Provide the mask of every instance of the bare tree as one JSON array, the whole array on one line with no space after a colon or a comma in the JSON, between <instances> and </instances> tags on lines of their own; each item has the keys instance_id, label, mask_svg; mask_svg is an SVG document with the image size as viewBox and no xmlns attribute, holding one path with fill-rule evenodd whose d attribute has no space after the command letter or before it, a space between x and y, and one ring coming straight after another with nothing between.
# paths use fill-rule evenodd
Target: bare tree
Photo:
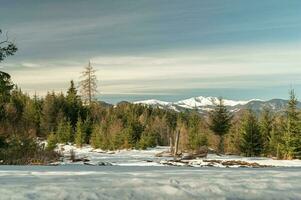
<instances>
[{"instance_id":1,"label":"bare tree","mask_svg":"<svg viewBox=\"0 0 301 200\"><path fill-rule=\"evenodd\" d=\"M97 78L95 74L96 70L95 71L91 65L90 60L88 64L86 67L85 67L81 77L82 79L80 82L80 90L82 98L83 99L85 103L90 105L97 93Z\"/></svg>"},{"instance_id":2,"label":"bare tree","mask_svg":"<svg viewBox=\"0 0 301 200\"><path fill-rule=\"evenodd\" d=\"M8 34L6 31L5 37L2 41L1 39L2 31L0 28L0 62L4 60L7 56L10 56L14 54L17 50L17 48L13 42L9 40Z\"/></svg>"}]
</instances>

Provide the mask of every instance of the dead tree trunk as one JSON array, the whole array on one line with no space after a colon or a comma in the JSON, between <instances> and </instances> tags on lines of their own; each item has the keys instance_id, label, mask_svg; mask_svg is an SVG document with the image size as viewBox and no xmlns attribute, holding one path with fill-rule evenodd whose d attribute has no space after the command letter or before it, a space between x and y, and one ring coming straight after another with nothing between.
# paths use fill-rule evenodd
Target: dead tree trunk
<instances>
[{"instance_id":1,"label":"dead tree trunk","mask_svg":"<svg viewBox=\"0 0 301 200\"><path fill-rule=\"evenodd\" d=\"M172 136L169 137L170 148L170 152L172 155L173 151L173 143Z\"/></svg>"},{"instance_id":2,"label":"dead tree trunk","mask_svg":"<svg viewBox=\"0 0 301 200\"><path fill-rule=\"evenodd\" d=\"M180 136L180 130L177 130L176 135L175 143L174 158L176 158L178 153L179 138Z\"/></svg>"}]
</instances>

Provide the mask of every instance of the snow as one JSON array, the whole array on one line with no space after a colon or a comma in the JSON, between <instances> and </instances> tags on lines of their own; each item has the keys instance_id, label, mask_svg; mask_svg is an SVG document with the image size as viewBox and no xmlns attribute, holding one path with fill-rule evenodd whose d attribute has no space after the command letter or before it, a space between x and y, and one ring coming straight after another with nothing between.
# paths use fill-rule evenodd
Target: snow
<instances>
[{"instance_id":1,"label":"snow","mask_svg":"<svg viewBox=\"0 0 301 200\"><path fill-rule=\"evenodd\" d=\"M137 101L133 103L138 104L154 105L161 105L165 106L171 104L168 102L162 101L154 99L150 99L150 100Z\"/></svg>"},{"instance_id":2,"label":"snow","mask_svg":"<svg viewBox=\"0 0 301 200\"><path fill-rule=\"evenodd\" d=\"M71 149L75 154L77 158L86 158L90 160L88 163L93 164L101 162L107 162L113 165L124 166L162 166L162 164L159 164L159 158L155 157L155 154L168 150L169 147L162 147L150 148L146 150L126 150L108 151L104 151L100 149L93 149L89 144L81 148L78 148L73 145L65 145L59 144L57 150L63 154L65 158L63 164L72 164L69 159ZM77 164L79 163L74 163Z\"/></svg>"},{"instance_id":3,"label":"snow","mask_svg":"<svg viewBox=\"0 0 301 200\"><path fill-rule=\"evenodd\" d=\"M0 166L0 199L5 200L10 199L10 200L63 199L69 200L74 199L105 199L103 200L120 199L172 199L176 200L189 199L296 199L301 199L301 172L300 168L279 168L257 169L240 168L238 169L171 167L143 167L113 166L103 167L79 165L67 165L63 166Z\"/></svg>"},{"instance_id":4,"label":"snow","mask_svg":"<svg viewBox=\"0 0 301 200\"><path fill-rule=\"evenodd\" d=\"M183 108L192 109L197 107L198 108L209 106L212 106L219 102L217 97L206 97L200 96L198 97L194 97L182 100L175 102L170 102L162 101L154 99L139 101L133 102L136 104L155 105L159 106L164 107L168 106L171 109L175 109L175 105ZM239 105L244 105L250 102L255 101L263 101L258 99L253 99L246 101L239 101L223 99L224 105L232 107Z\"/></svg>"},{"instance_id":5,"label":"snow","mask_svg":"<svg viewBox=\"0 0 301 200\"><path fill-rule=\"evenodd\" d=\"M60 144L57 149L57 151L61 152L65 157L64 161L59 164L83 164L83 162L72 163L69 158L71 149L75 154L77 158L86 158L90 161L85 162L93 165L97 165L97 163L109 163L116 166L164 166L174 158L160 157L156 157L155 155L163 151L167 151L170 147L161 146L154 148L150 148L146 150L126 150L108 151L104 151L100 149L93 149L89 144L81 148L78 148L73 145L64 145ZM191 160L188 163L189 166L198 167L203 167L208 165L208 161L212 160L229 161L242 161L250 163L257 163L260 165L265 165L277 167L301 167L301 160L276 160L271 158L261 157L246 157L230 155L225 155L221 156L214 154L208 154L207 158L202 158ZM173 165L179 166L183 166L185 164L177 162L174 162ZM219 164L215 164L214 167L226 167ZM230 166L233 167L240 167L238 166Z\"/></svg>"},{"instance_id":6,"label":"snow","mask_svg":"<svg viewBox=\"0 0 301 200\"><path fill-rule=\"evenodd\" d=\"M208 97L198 96L200 97L195 97L191 98L176 102L174 103L180 105L187 108L201 107L206 106L211 106L215 105L219 101L217 97ZM223 99L224 105L229 106L244 105L254 100L244 101L238 101Z\"/></svg>"},{"instance_id":7,"label":"snow","mask_svg":"<svg viewBox=\"0 0 301 200\"><path fill-rule=\"evenodd\" d=\"M132 150L104 151L100 149L94 149L88 145L78 149L72 145L64 145L60 144L57 150L62 152L65 158L61 165L55 166L0 166L0 200L11 200L62 199L88 199L92 200L97 199L109 200L114 199L172 199L176 200L185 199L301 199L301 160L286 161L255 157L249 158L238 156L220 156L210 153L207 158L192 160L190 164L196 167L188 167L182 163L178 163L178 167L165 165L164 162L170 162L171 158L162 157L158 159L155 154L166 151L169 147L158 147L145 150ZM255 168L228 168L217 164L213 167L205 167L205 160L238 160L250 162L255 162L266 165L273 165L279 167ZM90 164L101 162L107 162L113 164L109 166L97 166L85 165L81 162L73 163L68 159L71 150L75 152L76 157L86 157Z\"/></svg>"}]
</instances>

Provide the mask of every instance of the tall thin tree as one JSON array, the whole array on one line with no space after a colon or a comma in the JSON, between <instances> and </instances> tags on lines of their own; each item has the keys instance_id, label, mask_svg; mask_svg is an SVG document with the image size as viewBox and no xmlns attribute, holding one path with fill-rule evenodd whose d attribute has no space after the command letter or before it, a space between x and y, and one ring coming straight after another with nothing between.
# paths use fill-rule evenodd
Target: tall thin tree
<instances>
[{"instance_id":1,"label":"tall thin tree","mask_svg":"<svg viewBox=\"0 0 301 200\"><path fill-rule=\"evenodd\" d=\"M90 60L88 64L86 67L85 67L81 77L82 79L80 82L80 91L83 99L85 103L90 105L97 93L97 83L96 70L94 70L90 62Z\"/></svg>"}]
</instances>

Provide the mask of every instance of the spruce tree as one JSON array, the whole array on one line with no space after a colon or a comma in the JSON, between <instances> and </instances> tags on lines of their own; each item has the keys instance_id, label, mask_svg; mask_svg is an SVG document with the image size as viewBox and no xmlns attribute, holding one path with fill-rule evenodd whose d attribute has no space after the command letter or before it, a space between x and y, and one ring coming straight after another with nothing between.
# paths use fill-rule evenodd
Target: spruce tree
<instances>
[{"instance_id":1,"label":"spruce tree","mask_svg":"<svg viewBox=\"0 0 301 200\"><path fill-rule=\"evenodd\" d=\"M47 138L47 144L46 149L49 150L54 150L56 147L58 142L57 139L56 135L55 135L53 132L49 134Z\"/></svg>"},{"instance_id":2,"label":"spruce tree","mask_svg":"<svg viewBox=\"0 0 301 200\"><path fill-rule=\"evenodd\" d=\"M222 153L224 153L224 135L228 133L230 128L231 128L231 121L233 117L233 116L227 109L223 102L223 99L219 97L219 101L217 105L216 103L214 110L211 111L209 116L210 118L210 122L209 126L212 131L217 135L220 136L219 148L219 152Z\"/></svg>"},{"instance_id":3,"label":"spruce tree","mask_svg":"<svg viewBox=\"0 0 301 200\"><path fill-rule=\"evenodd\" d=\"M270 151L271 147L270 146L271 142L270 142L272 134L274 123L274 117L270 109L266 108L265 107L262 113L261 112L260 123L260 128L262 136L263 153L266 155L271 152Z\"/></svg>"},{"instance_id":4,"label":"spruce tree","mask_svg":"<svg viewBox=\"0 0 301 200\"><path fill-rule=\"evenodd\" d=\"M82 105L80 98L77 94L77 91L75 87L74 82L75 81L71 80L69 89L67 91L66 100L67 106L66 113L67 117L70 121L73 128L74 129L75 129L76 123L79 116L79 115L81 108L81 103Z\"/></svg>"},{"instance_id":5,"label":"spruce tree","mask_svg":"<svg viewBox=\"0 0 301 200\"><path fill-rule=\"evenodd\" d=\"M294 90L290 90L290 97L287 108L286 113L286 126L283 138L282 146L282 150L283 158L286 159L291 159L297 156L301 155L301 143L299 143L300 139L300 131L301 133L300 125L300 121L299 112L297 109L297 103L298 103Z\"/></svg>"},{"instance_id":6,"label":"spruce tree","mask_svg":"<svg viewBox=\"0 0 301 200\"><path fill-rule=\"evenodd\" d=\"M192 114L190 114L188 121L188 145L191 150L196 150L200 148L202 146L206 146L207 144L207 139L205 135L200 133L200 124L201 120L199 115L198 115L197 111L193 111Z\"/></svg>"},{"instance_id":7,"label":"spruce tree","mask_svg":"<svg viewBox=\"0 0 301 200\"><path fill-rule=\"evenodd\" d=\"M71 141L72 133L72 129L70 121L62 120L61 120L58 125L57 132L56 131L57 138L59 143L63 143L65 144Z\"/></svg>"},{"instance_id":8,"label":"spruce tree","mask_svg":"<svg viewBox=\"0 0 301 200\"><path fill-rule=\"evenodd\" d=\"M82 147L85 142L85 136L86 138L85 131L83 129L83 124L81 119L80 119L77 121L76 128L75 143L77 147Z\"/></svg>"},{"instance_id":9,"label":"spruce tree","mask_svg":"<svg viewBox=\"0 0 301 200\"><path fill-rule=\"evenodd\" d=\"M256 116L251 110L248 110L245 114L242 124L241 131L241 136L240 149L242 153L246 156L250 157L251 156L259 156L262 151L262 141L261 137L260 128L257 117Z\"/></svg>"},{"instance_id":10,"label":"spruce tree","mask_svg":"<svg viewBox=\"0 0 301 200\"><path fill-rule=\"evenodd\" d=\"M5 118L4 107L6 103L8 103L10 98L12 89L13 89L14 85L11 80L11 76L9 74L0 71L0 121L1 121Z\"/></svg>"},{"instance_id":11,"label":"spruce tree","mask_svg":"<svg viewBox=\"0 0 301 200\"><path fill-rule=\"evenodd\" d=\"M101 126L99 125L94 125L90 139L90 143L93 148L101 148L102 141L101 132Z\"/></svg>"}]
</instances>

